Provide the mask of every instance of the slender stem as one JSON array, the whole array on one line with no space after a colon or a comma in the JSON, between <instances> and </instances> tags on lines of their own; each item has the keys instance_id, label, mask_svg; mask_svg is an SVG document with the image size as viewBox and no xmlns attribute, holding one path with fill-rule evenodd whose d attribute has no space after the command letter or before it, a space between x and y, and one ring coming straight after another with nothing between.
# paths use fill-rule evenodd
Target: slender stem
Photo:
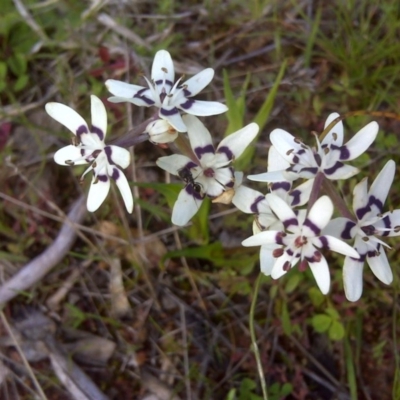
<instances>
[{"instance_id":1,"label":"slender stem","mask_svg":"<svg viewBox=\"0 0 400 400\"><path fill-rule=\"evenodd\" d=\"M338 190L333 185L331 181L327 179L324 179L322 183L323 188L326 193L331 199L334 205L343 217L350 219L352 221L357 222L356 218L354 216L350 211L347 206L343 198L338 194Z\"/></svg>"},{"instance_id":2,"label":"slender stem","mask_svg":"<svg viewBox=\"0 0 400 400\"><path fill-rule=\"evenodd\" d=\"M322 172L318 172L314 180L313 186L312 189L308 203L307 213L308 213L318 198L321 190L321 187L325 178L324 174Z\"/></svg>"},{"instance_id":3,"label":"slender stem","mask_svg":"<svg viewBox=\"0 0 400 400\"><path fill-rule=\"evenodd\" d=\"M256 304L259 291L261 286L262 276L263 274L260 272L255 284L254 294L251 305L249 319L249 326L251 338L252 345L252 349L255 355L257 366L257 368L261 384L263 395L263 400L268 400L267 387L262 366L260 354L258 347L257 341L254 324L254 317Z\"/></svg>"},{"instance_id":4,"label":"slender stem","mask_svg":"<svg viewBox=\"0 0 400 400\"><path fill-rule=\"evenodd\" d=\"M144 141L148 140L149 136L145 131L148 124L158 119L158 110L153 116L147 119L132 129L125 135L117 138L113 140L108 144L110 144L126 148L128 148Z\"/></svg>"}]
</instances>

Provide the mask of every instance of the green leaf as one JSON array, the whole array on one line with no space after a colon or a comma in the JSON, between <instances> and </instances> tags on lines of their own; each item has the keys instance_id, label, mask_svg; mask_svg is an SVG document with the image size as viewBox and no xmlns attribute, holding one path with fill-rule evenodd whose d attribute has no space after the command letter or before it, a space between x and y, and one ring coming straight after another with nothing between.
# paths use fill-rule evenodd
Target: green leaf
<instances>
[{"instance_id":1,"label":"green leaf","mask_svg":"<svg viewBox=\"0 0 400 400\"><path fill-rule=\"evenodd\" d=\"M274 84L265 100L257 114L254 120L259 126L261 132L264 127L268 119L274 103L277 92L285 71L287 63L286 59L281 66L280 70Z\"/></svg>"},{"instance_id":2,"label":"green leaf","mask_svg":"<svg viewBox=\"0 0 400 400\"><path fill-rule=\"evenodd\" d=\"M294 291L297 287L300 281L301 281L301 277L300 274L291 274L291 275L287 281L285 287L285 291L286 293L290 293Z\"/></svg>"},{"instance_id":3,"label":"green leaf","mask_svg":"<svg viewBox=\"0 0 400 400\"><path fill-rule=\"evenodd\" d=\"M325 300L325 298L321 291L315 287L313 287L308 290L308 294L313 305L316 307L320 306Z\"/></svg>"},{"instance_id":4,"label":"green leaf","mask_svg":"<svg viewBox=\"0 0 400 400\"><path fill-rule=\"evenodd\" d=\"M224 94L228 110L226 116L229 122L226 132L231 133L243 127L243 109L241 113L241 111L238 103L235 99L230 85L229 78L227 71L223 70Z\"/></svg>"},{"instance_id":5,"label":"green leaf","mask_svg":"<svg viewBox=\"0 0 400 400\"><path fill-rule=\"evenodd\" d=\"M330 307L326 309L325 312L328 315L333 319L337 319L336 320L340 319L340 316L336 309L335 309L331 307Z\"/></svg>"},{"instance_id":6,"label":"green leaf","mask_svg":"<svg viewBox=\"0 0 400 400\"><path fill-rule=\"evenodd\" d=\"M224 258L223 248L220 242L216 242L211 244L203 246L190 247L184 248L180 250L171 251L164 255L161 262L165 262L167 259L181 257L187 257L203 259L214 261L218 259Z\"/></svg>"},{"instance_id":7,"label":"green leaf","mask_svg":"<svg viewBox=\"0 0 400 400\"><path fill-rule=\"evenodd\" d=\"M21 91L23 89L27 86L29 80L29 76L27 75L20 75L15 83L13 88L15 92Z\"/></svg>"},{"instance_id":8,"label":"green leaf","mask_svg":"<svg viewBox=\"0 0 400 400\"><path fill-rule=\"evenodd\" d=\"M15 76L20 77L20 76L25 74L27 70L27 60L25 55L20 53L16 54L15 54L8 58L7 62L10 69L14 74Z\"/></svg>"},{"instance_id":9,"label":"green leaf","mask_svg":"<svg viewBox=\"0 0 400 400\"><path fill-rule=\"evenodd\" d=\"M328 330L332 323L332 318L325 314L318 314L312 317L312 325L316 331L322 333L322 332L326 332Z\"/></svg>"},{"instance_id":10,"label":"green leaf","mask_svg":"<svg viewBox=\"0 0 400 400\"><path fill-rule=\"evenodd\" d=\"M329 329L329 336L331 340L335 340L336 341L341 340L344 338L345 334L345 330L343 324L339 321L334 320L331 325Z\"/></svg>"},{"instance_id":11,"label":"green leaf","mask_svg":"<svg viewBox=\"0 0 400 400\"><path fill-rule=\"evenodd\" d=\"M281 318L283 330L286 335L290 335L292 332L292 324L290 318L289 311L288 313L287 303L283 303L282 305L282 309Z\"/></svg>"}]
</instances>

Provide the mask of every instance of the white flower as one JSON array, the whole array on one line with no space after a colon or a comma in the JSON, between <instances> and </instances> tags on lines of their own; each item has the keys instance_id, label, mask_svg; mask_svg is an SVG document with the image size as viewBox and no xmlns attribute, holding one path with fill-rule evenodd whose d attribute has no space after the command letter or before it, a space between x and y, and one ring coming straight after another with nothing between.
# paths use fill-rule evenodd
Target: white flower
<instances>
[{"instance_id":1,"label":"white flower","mask_svg":"<svg viewBox=\"0 0 400 400\"><path fill-rule=\"evenodd\" d=\"M385 284L390 284L394 278L383 246L388 246L376 236L391 237L400 235L400 210L383 213L383 206L394 178L396 167L394 160L390 160L386 164L373 183L368 192L367 177L356 185L353 192L353 209L358 222L345 218L338 218L331 221L325 231L342 239L355 239L354 246L360 256L359 260L346 256L343 271L344 286L346 297L351 301L356 301L361 297L363 284L362 277L364 262L366 261L376 277Z\"/></svg>"},{"instance_id":2,"label":"white flower","mask_svg":"<svg viewBox=\"0 0 400 400\"><path fill-rule=\"evenodd\" d=\"M47 103L45 109L50 116L66 127L76 136L73 140L74 144L64 147L56 152L54 156L54 161L61 165L73 165L90 164L90 167L82 174L82 179L89 171L93 171L93 176L87 200L87 207L89 211L96 211L103 202L109 192L110 186L110 177L115 181L121 193L128 212L132 212L133 206L133 197L127 180L123 172L118 168L126 168L130 162L130 154L127 149L112 145L105 145L104 140L105 140L107 125L107 115L104 105L99 98L91 94L91 116L92 124L90 128L79 114L69 107L60 103Z\"/></svg>"},{"instance_id":3,"label":"white flower","mask_svg":"<svg viewBox=\"0 0 400 400\"><path fill-rule=\"evenodd\" d=\"M246 213L255 214L255 220L253 226L253 232L254 234L267 229L275 230L280 229L281 223L274 213L271 210L265 196L260 192L242 185L242 178L240 174L238 179L235 182L235 193L233 197L232 202L237 208ZM291 181L276 182L269 184L269 188L270 192L282 198L289 206L294 207L302 206L308 202L313 184L313 180L309 180L294 188ZM268 172L279 170L282 165L282 161L286 166L286 162L280 157L275 148L271 145L268 156Z\"/></svg>"},{"instance_id":4,"label":"white flower","mask_svg":"<svg viewBox=\"0 0 400 400\"><path fill-rule=\"evenodd\" d=\"M294 180L298 178L312 179L316 176L318 172L322 172L330 180L347 179L353 176L359 172L358 168L346 164L343 162L352 160L356 158L366 151L375 139L379 128L377 123L373 121L360 130L350 141L343 145L343 125L341 121L332 128L321 142L316 137L317 147L312 148L302 143L301 141L282 129L276 129L270 133L270 139L277 152L286 162L288 167L261 174L247 176L249 179L262 182L274 182L286 180ZM335 119L340 115L336 113L332 113L328 118L325 124L325 128Z\"/></svg>"},{"instance_id":5,"label":"white flower","mask_svg":"<svg viewBox=\"0 0 400 400\"><path fill-rule=\"evenodd\" d=\"M151 81L145 78L149 87L147 88L114 80L107 80L106 85L108 89L115 97L110 97L108 100L115 103L124 102L130 102L138 106L154 106L159 108L159 117L166 120L179 132L186 132L187 128L184 123L181 116L181 112L199 116L206 116L219 114L227 111L227 107L223 104L218 102L194 100L193 97L206 87L212 81L215 71L211 68L207 68L183 83L181 78L174 84L175 74L173 62L169 52L160 49L156 54L153 62L151 76Z\"/></svg>"},{"instance_id":6,"label":"white flower","mask_svg":"<svg viewBox=\"0 0 400 400\"><path fill-rule=\"evenodd\" d=\"M176 139L179 134L179 132L174 129L166 120L160 119L150 122L147 126L145 132L149 134L149 139L152 143L159 144L163 144L167 143L172 142Z\"/></svg>"},{"instance_id":7,"label":"white flower","mask_svg":"<svg viewBox=\"0 0 400 400\"><path fill-rule=\"evenodd\" d=\"M213 145L210 133L197 117L186 114L183 119L187 127L190 144L194 154L193 159L183 155L171 155L157 159L157 165L172 174L179 176L186 184L185 188L181 191L174 206L172 216L172 222L180 226L185 225L197 211L205 196L216 198L234 186L234 171L230 165L235 158L239 157L257 134L259 129L258 124L252 123L222 140L216 150Z\"/></svg>"},{"instance_id":8,"label":"white flower","mask_svg":"<svg viewBox=\"0 0 400 400\"><path fill-rule=\"evenodd\" d=\"M243 246L260 246L265 247L260 257L261 269L265 274L270 275L273 279L277 279L283 275L300 260L300 270L304 270L308 264L322 293L326 294L329 290L330 284L330 277L328 265L326 259L318 249L323 247L337 252L357 258L358 254L354 249L344 242L334 237L327 235L321 235L321 230L328 224L333 212L333 204L329 197L323 196L316 201L306 216L306 210L299 210L297 215L284 200L273 194L268 194L266 198L270 207L283 224L285 230L265 231L261 232L243 241Z\"/></svg>"}]
</instances>

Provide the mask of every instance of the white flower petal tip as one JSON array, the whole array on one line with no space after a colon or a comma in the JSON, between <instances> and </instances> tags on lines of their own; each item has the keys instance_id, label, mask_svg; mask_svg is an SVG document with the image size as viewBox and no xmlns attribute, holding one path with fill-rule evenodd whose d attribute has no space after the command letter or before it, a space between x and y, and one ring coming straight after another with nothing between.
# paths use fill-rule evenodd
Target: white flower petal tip
<instances>
[{"instance_id":1,"label":"white flower petal tip","mask_svg":"<svg viewBox=\"0 0 400 400\"><path fill-rule=\"evenodd\" d=\"M149 134L149 139L152 143L159 144L163 144L172 142L178 137L179 133L175 128L168 123L168 121L161 119L157 119L159 120L154 121L147 125L145 132Z\"/></svg>"},{"instance_id":2,"label":"white flower petal tip","mask_svg":"<svg viewBox=\"0 0 400 400\"><path fill-rule=\"evenodd\" d=\"M181 226L185 226L197 212L201 206L202 200L196 198L188 192L186 188L181 191L175 204L173 210L171 220L174 225Z\"/></svg>"},{"instance_id":3,"label":"white flower petal tip","mask_svg":"<svg viewBox=\"0 0 400 400\"><path fill-rule=\"evenodd\" d=\"M93 172L92 182L89 191L87 202L87 209L92 212L97 210L103 202L107 196L110 188L110 178L115 181L122 195L126 207L129 212L132 212L133 206L133 197L127 180L123 172L117 167L126 168L130 163L130 154L127 149L113 145L106 145L104 142L106 136L107 124L107 114L103 103L97 96L91 95L91 108L92 122L90 130L88 126L81 116L69 107L59 103L48 103L45 108L49 115L72 131L77 136L72 144L58 150L54 155L54 159L56 163L69 166L85 164L91 164L82 176L82 178L89 172Z\"/></svg>"}]
</instances>

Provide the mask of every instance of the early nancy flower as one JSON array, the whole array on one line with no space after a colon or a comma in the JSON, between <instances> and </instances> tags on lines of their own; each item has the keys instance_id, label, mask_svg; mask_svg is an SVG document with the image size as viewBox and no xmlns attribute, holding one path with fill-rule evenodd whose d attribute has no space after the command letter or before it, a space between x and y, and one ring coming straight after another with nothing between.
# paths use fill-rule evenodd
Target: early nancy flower
<instances>
[{"instance_id":1,"label":"early nancy flower","mask_svg":"<svg viewBox=\"0 0 400 400\"><path fill-rule=\"evenodd\" d=\"M394 278L383 247L387 245L378 237L391 237L400 235L400 210L383 213L383 207L395 175L396 166L394 161L390 160L386 164L373 183L368 192L367 177L355 186L353 194L353 208L356 218L356 222L346 218L336 218L329 223L325 231L342 239L354 239L354 246L361 258L354 259L351 255L345 258L343 270L344 287L346 296L350 301L356 301L361 297L363 284L362 280L363 266L366 261L376 277L385 284L390 284Z\"/></svg>"},{"instance_id":2,"label":"early nancy flower","mask_svg":"<svg viewBox=\"0 0 400 400\"><path fill-rule=\"evenodd\" d=\"M262 182L274 182L286 180L294 180L298 178L313 179L320 171L330 180L347 179L353 176L359 172L358 168L345 164L345 162L356 158L366 151L375 139L378 132L378 124L373 121L360 130L353 138L343 145L343 127L342 122L337 123L328 133L321 143L316 136L316 147L310 147L302 143L301 141L282 129L276 129L270 133L270 139L273 145L281 157L288 163L288 167L280 170L254 175L248 176L249 179ZM336 113L332 113L328 118L325 124L325 128L335 119L340 115Z\"/></svg>"},{"instance_id":3,"label":"early nancy flower","mask_svg":"<svg viewBox=\"0 0 400 400\"><path fill-rule=\"evenodd\" d=\"M127 180L120 168L126 168L130 162L130 154L127 149L112 145L105 145L104 140L105 140L107 125L107 115L104 105L99 98L91 94L91 116L92 124L90 129L82 117L71 108L61 103L47 103L45 109L50 116L69 129L75 136L72 144L62 148L55 153L54 160L61 165L73 165L90 164L89 168L82 174L82 179L88 172L93 171L93 176L87 200L87 207L89 211L96 211L103 202L109 192L110 186L110 177L115 181L121 193L128 212L132 212L133 206L133 197Z\"/></svg>"},{"instance_id":4,"label":"early nancy flower","mask_svg":"<svg viewBox=\"0 0 400 400\"><path fill-rule=\"evenodd\" d=\"M269 265L261 265L261 269L265 274L270 275L273 279L277 279L283 275L300 261L300 269L304 270L308 264L322 293L326 294L329 290L330 284L330 275L327 261L319 249L326 248L358 259L358 252L344 242L334 237L321 234L321 230L328 224L333 212L333 204L328 196L323 196L316 201L306 216L306 210L298 210L297 215L284 200L273 194L268 194L266 198L270 207L283 224L284 230L277 230L263 231L243 241L243 246L262 246L263 252L268 254L261 254L261 263L269 263Z\"/></svg>"},{"instance_id":5,"label":"early nancy flower","mask_svg":"<svg viewBox=\"0 0 400 400\"><path fill-rule=\"evenodd\" d=\"M174 83L175 77L175 72L173 62L169 53L165 50L161 50L156 53L152 66L151 81L145 77L148 85L148 88L115 80L107 80L106 85L108 89L114 96L109 98L108 100L115 103L124 102L130 102L138 106L154 106L159 108L159 117L166 120L179 132L186 132L187 128L181 117L181 112L193 115L202 116L216 115L227 111L227 107L222 103L210 101L203 101L192 99L210 83L214 75L214 70L211 68L207 68L186 81L182 82L183 77Z\"/></svg>"},{"instance_id":6,"label":"early nancy flower","mask_svg":"<svg viewBox=\"0 0 400 400\"><path fill-rule=\"evenodd\" d=\"M183 120L187 127L190 144L194 154L192 158L177 154L159 158L156 162L158 166L172 174L178 176L186 183L186 187L181 191L174 206L172 216L172 222L180 226L185 225L196 213L205 196L216 198L225 192L232 189L234 185L234 172L231 164L235 158L239 157L257 134L259 129L258 124L252 123L222 140L216 150L213 146L211 136L209 132L199 119L191 115L184 115Z\"/></svg>"}]
</instances>

